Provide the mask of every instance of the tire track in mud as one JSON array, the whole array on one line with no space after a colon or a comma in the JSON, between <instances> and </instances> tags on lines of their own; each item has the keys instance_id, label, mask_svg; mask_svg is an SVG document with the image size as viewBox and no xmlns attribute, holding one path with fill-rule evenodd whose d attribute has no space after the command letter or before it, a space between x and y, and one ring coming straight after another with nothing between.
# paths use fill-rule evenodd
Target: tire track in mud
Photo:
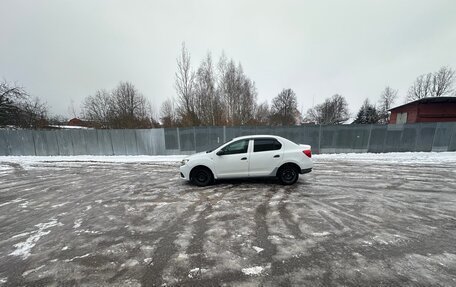
<instances>
[{"instance_id":1,"label":"tire track in mud","mask_svg":"<svg viewBox=\"0 0 456 287\"><path fill-rule=\"evenodd\" d=\"M213 210L213 205L217 204L221 200L225 197L228 192L223 192L222 194L214 198L210 198L204 193L199 194L199 204L205 204L204 210L199 213L196 221L192 222L193 235L186 250L186 254L189 255L190 267L192 268L197 267L201 270L202 267L207 267L214 262L212 260L208 260L204 255L204 243L206 242L205 235L209 228L208 221L207 217L212 214ZM200 271L196 274L196 279L200 279L202 275Z\"/></svg>"},{"instance_id":2,"label":"tire track in mud","mask_svg":"<svg viewBox=\"0 0 456 287\"><path fill-rule=\"evenodd\" d=\"M261 265L267 265L272 264L273 260L273 256L277 253L277 247L271 242L269 229L267 221L267 217L269 213L270 209L270 201L272 197L276 194L276 187L274 186L268 190L264 196L264 200L261 204L256 207L254 216L255 226L255 232L254 230L255 237L254 244L259 247L264 250L256 256L255 260ZM268 280L266 276L262 278L263 282Z\"/></svg>"},{"instance_id":3,"label":"tire track in mud","mask_svg":"<svg viewBox=\"0 0 456 287\"><path fill-rule=\"evenodd\" d=\"M328 204L314 199L310 199L314 205L323 207L325 211L336 216L340 221L344 222L344 226L350 226L351 229L354 229L354 224L358 228L366 229L369 225L371 229L373 227L378 227L380 222L376 221L369 217L366 218L358 214L357 215L353 215L340 209L336 206L332 206Z\"/></svg>"},{"instance_id":4,"label":"tire track in mud","mask_svg":"<svg viewBox=\"0 0 456 287\"><path fill-rule=\"evenodd\" d=\"M304 235L300 229L299 224L294 220L291 212L289 211L288 206L290 191L286 190L285 189L284 194L284 195L281 199L278 205L278 209L280 218L287 228L288 230L294 238L299 239L305 239Z\"/></svg>"},{"instance_id":5,"label":"tire track in mud","mask_svg":"<svg viewBox=\"0 0 456 287\"><path fill-rule=\"evenodd\" d=\"M157 245L153 255L153 259L145 268L142 273L141 282L142 286L159 286L165 283L162 277L163 272L168 265L173 256L180 250L175 243L179 235L185 227L185 224L190 217L194 213L200 202L196 202L191 205L175 220L172 223L169 227L164 230L160 230L161 238Z\"/></svg>"}]
</instances>

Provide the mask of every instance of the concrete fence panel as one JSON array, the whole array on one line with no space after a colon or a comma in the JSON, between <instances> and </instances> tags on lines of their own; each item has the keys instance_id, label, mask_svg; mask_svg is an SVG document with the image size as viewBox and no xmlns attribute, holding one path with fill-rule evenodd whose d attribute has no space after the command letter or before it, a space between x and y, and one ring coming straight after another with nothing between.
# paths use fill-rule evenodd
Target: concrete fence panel
<instances>
[{"instance_id":1,"label":"concrete fence panel","mask_svg":"<svg viewBox=\"0 0 456 287\"><path fill-rule=\"evenodd\" d=\"M74 155L82 155L91 154L88 152L87 145L90 143L87 141L91 140L93 142L89 144L93 144L94 139L96 144L96 139L87 137L85 133L85 130L74 129L66 131L70 134L73 145L73 149Z\"/></svg>"},{"instance_id":2,"label":"concrete fence panel","mask_svg":"<svg viewBox=\"0 0 456 287\"><path fill-rule=\"evenodd\" d=\"M429 123L398 125L360 125L271 127L267 126L257 127L202 127L157 129L118 130L0 130L0 155L36 155L40 156L57 155L151 155L188 154L212 149L231 139L242 135L259 134L269 134L282 136L295 142L311 145L314 153L376 152L435 151L456 151L456 123Z\"/></svg>"},{"instance_id":3,"label":"concrete fence panel","mask_svg":"<svg viewBox=\"0 0 456 287\"><path fill-rule=\"evenodd\" d=\"M423 124L419 124L421 125L419 129L418 128L418 133L415 151L427 152L432 151L432 146L436 129L436 123L427 123Z\"/></svg>"},{"instance_id":4,"label":"concrete fence panel","mask_svg":"<svg viewBox=\"0 0 456 287\"><path fill-rule=\"evenodd\" d=\"M55 133L59 150L59 155L63 155L67 156L76 154L74 152L72 136L69 130L56 130Z\"/></svg>"},{"instance_id":5,"label":"concrete fence panel","mask_svg":"<svg viewBox=\"0 0 456 287\"><path fill-rule=\"evenodd\" d=\"M116 155L126 155L127 153L125 142L124 134L124 130L109 130L112 143L113 150L113 154Z\"/></svg>"},{"instance_id":6,"label":"concrete fence panel","mask_svg":"<svg viewBox=\"0 0 456 287\"><path fill-rule=\"evenodd\" d=\"M112 145L111 135L111 131L109 130L97 130L97 139L98 151L95 155L114 155L113 144Z\"/></svg>"},{"instance_id":7,"label":"concrete fence panel","mask_svg":"<svg viewBox=\"0 0 456 287\"><path fill-rule=\"evenodd\" d=\"M0 130L0 156L5 156L10 155L9 150L8 143L7 139L9 138L9 131L5 130Z\"/></svg>"},{"instance_id":8,"label":"concrete fence panel","mask_svg":"<svg viewBox=\"0 0 456 287\"><path fill-rule=\"evenodd\" d=\"M432 151L436 151L438 152L443 151L447 151L449 148L452 136L455 131L456 124L448 123L438 123L436 129L432 146Z\"/></svg>"},{"instance_id":9,"label":"concrete fence panel","mask_svg":"<svg viewBox=\"0 0 456 287\"><path fill-rule=\"evenodd\" d=\"M7 147L8 155L35 155L34 141L33 136L33 131L29 130L21 130L17 131L9 131L7 134Z\"/></svg>"},{"instance_id":10,"label":"concrete fence panel","mask_svg":"<svg viewBox=\"0 0 456 287\"><path fill-rule=\"evenodd\" d=\"M224 143L223 127L195 127L195 138L196 152L200 152L209 150L215 148L223 143Z\"/></svg>"},{"instance_id":11,"label":"concrete fence panel","mask_svg":"<svg viewBox=\"0 0 456 287\"><path fill-rule=\"evenodd\" d=\"M137 155L138 153L137 142L135 130L131 129L126 129L128 130L123 130L124 141L125 145L125 149L126 155Z\"/></svg>"},{"instance_id":12,"label":"concrete fence panel","mask_svg":"<svg viewBox=\"0 0 456 287\"><path fill-rule=\"evenodd\" d=\"M195 132L194 128L180 128L179 131L179 136L180 150L186 152L191 152L196 150L195 143Z\"/></svg>"}]
</instances>

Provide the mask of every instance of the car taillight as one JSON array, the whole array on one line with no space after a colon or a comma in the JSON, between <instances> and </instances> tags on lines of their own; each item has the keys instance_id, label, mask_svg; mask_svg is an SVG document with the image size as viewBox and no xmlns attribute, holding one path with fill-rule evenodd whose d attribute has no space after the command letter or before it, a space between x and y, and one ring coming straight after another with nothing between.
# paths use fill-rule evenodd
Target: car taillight
<instances>
[{"instance_id":1,"label":"car taillight","mask_svg":"<svg viewBox=\"0 0 456 287\"><path fill-rule=\"evenodd\" d=\"M311 150L310 149L308 150L304 150L303 152L307 157L311 158L312 156Z\"/></svg>"}]
</instances>

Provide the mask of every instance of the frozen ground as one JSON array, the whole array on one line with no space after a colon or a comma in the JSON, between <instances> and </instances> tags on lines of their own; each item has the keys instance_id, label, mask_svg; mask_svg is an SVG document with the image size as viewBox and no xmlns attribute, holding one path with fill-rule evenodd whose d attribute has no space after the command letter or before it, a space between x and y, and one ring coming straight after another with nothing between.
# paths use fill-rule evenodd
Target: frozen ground
<instances>
[{"instance_id":1,"label":"frozen ground","mask_svg":"<svg viewBox=\"0 0 456 287\"><path fill-rule=\"evenodd\" d=\"M273 180L246 180L224 181L207 188L197 188L179 180L176 162L180 157L0 157L0 286L31 285L113 285L122 286L185 285L302 286L433 285L456 286L456 153L406 153L401 154L324 155L316 156L314 172L301 177L297 185L284 187Z\"/></svg>"}]
</instances>

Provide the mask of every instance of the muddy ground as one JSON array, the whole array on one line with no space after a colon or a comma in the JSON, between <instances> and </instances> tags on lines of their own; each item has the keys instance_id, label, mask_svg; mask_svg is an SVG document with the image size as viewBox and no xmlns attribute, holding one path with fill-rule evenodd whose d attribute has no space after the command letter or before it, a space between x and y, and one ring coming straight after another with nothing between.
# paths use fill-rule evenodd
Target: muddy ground
<instances>
[{"instance_id":1,"label":"muddy ground","mask_svg":"<svg viewBox=\"0 0 456 287\"><path fill-rule=\"evenodd\" d=\"M377 286L456 285L456 163L436 164L407 164L317 159L313 173L302 176L296 185L284 187L274 180L242 180L224 181L206 188L198 188L180 180L177 163L42 162L24 166L16 162L3 161L0 165L0 286L61 286L84 285L143 286L306 286Z\"/></svg>"}]
</instances>

